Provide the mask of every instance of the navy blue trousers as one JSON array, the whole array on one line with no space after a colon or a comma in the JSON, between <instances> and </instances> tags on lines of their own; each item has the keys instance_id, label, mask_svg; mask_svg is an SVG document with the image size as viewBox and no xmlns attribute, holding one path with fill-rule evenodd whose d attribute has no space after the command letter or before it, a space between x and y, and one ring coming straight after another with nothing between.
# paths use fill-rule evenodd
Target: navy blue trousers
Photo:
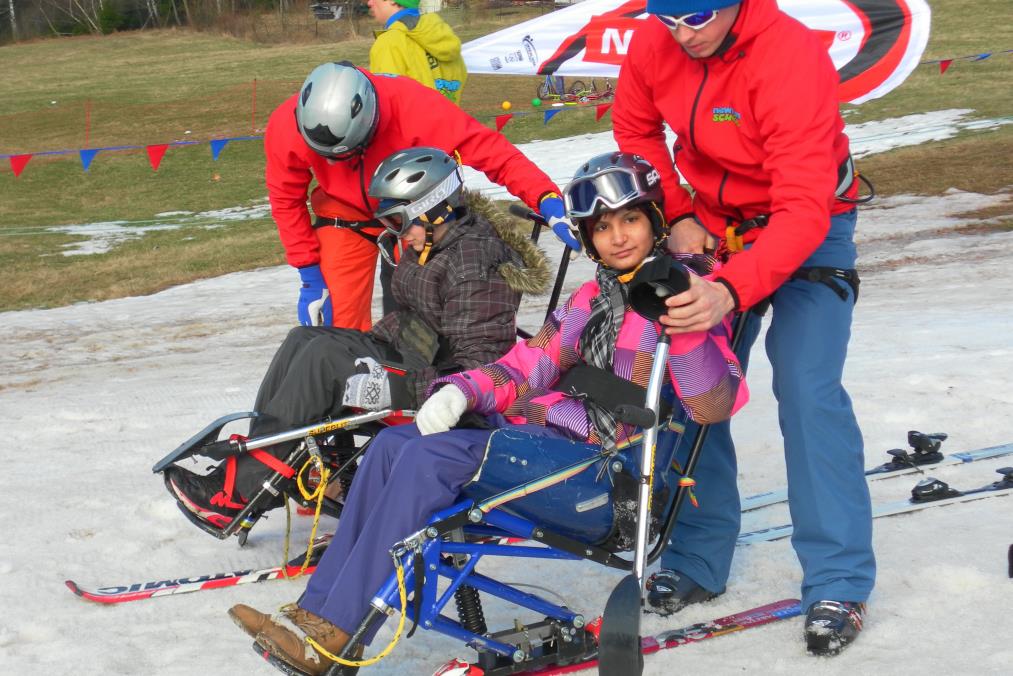
<instances>
[{"instance_id":1,"label":"navy blue trousers","mask_svg":"<svg viewBox=\"0 0 1013 676\"><path fill-rule=\"evenodd\" d=\"M455 503L462 486L474 476L482 462L491 430L457 429L445 433L421 436L415 424L387 428L375 437L355 475L335 534L298 604L351 634L356 630L369 609L371 599L394 570L389 550L395 543L424 527L432 514ZM373 639L377 626L366 637L367 644Z\"/></svg>"},{"instance_id":2,"label":"navy blue trousers","mask_svg":"<svg viewBox=\"0 0 1013 676\"><path fill-rule=\"evenodd\" d=\"M876 568L872 545L871 505L864 470L863 442L850 399L841 382L850 334L854 304L850 287L839 281L848 294L845 301L825 284L790 279L773 294L771 323L766 338L766 350L773 369L773 390L778 402L778 419L784 441L790 509L794 530L792 543L803 569L802 602L804 608L821 599L865 602L874 586ZM729 422L711 426L695 475L699 509L687 505L681 512L671 541L662 558L662 567L680 571L710 591L719 592L725 589L740 527L740 503L736 485L737 467ZM826 240L803 265L855 268L856 254L853 238L856 220L855 211L833 217ZM760 330L761 318L751 313L738 353L744 366ZM686 441L694 439L696 426L687 426Z\"/></svg>"}]
</instances>

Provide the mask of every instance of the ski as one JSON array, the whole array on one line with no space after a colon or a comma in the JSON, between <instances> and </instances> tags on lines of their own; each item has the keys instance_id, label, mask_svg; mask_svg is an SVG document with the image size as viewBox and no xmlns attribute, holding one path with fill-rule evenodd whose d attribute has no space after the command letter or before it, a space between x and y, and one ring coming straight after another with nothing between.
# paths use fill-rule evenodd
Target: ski
<instances>
[{"instance_id":1,"label":"ski","mask_svg":"<svg viewBox=\"0 0 1013 676\"><path fill-rule=\"evenodd\" d=\"M187 577L142 582L93 588L84 588L72 580L65 580L66 586L76 595L89 601L107 604L125 603L157 597L175 595L298 576L305 559L304 553L285 564L261 569L249 569ZM315 538L310 563L303 575L308 575L313 572L332 536L328 535Z\"/></svg>"},{"instance_id":2,"label":"ski","mask_svg":"<svg viewBox=\"0 0 1013 676\"><path fill-rule=\"evenodd\" d=\"M887 451L894 459L865 471L869 481L873 481L905 475L917 472L927 472L943 467L960 465L1013 454L1013 443L1004 444L970 451L955 453L945 456L938 452L938 444L935 444L935 451L929 452L922 450L931 447L911 440L917 435L923 438L937 438L940 443L946 435L938 434L926 435L912 430L907 437L915 451L906 451L902 449L894 449ZM743 512L753 510L787 501L787 489L781 489L753 495L742 499L741 503Z\"/></svg>"},{"instance_id":3,"label":"ski","mask_svg":"<svg viewBox=\"0 0 1013 676\"><path fill-rule=\"evenodd\" d=\"M724 617L648 636L641 637L641 652L645 655L691 643L703 641L781 620L799 616L801 612L800 601L796 599L786 599ZM526 671L517 673L530 676L553 676L580 672L595 668L598 664L598 659L591 659L578 663L542 668L536 671Z\"/></svg>"},{"instance_id":4,"label":"ski","mask_svg":"<svg viewBox=\"0 0 1013 676\"><path fill-rule=\"evenodd\" d=\"M944 482L930 477L923 480L915 486L909 499L880 504L873 507L873 518L878 518L916 511L932 507L973 501L981 499L1004 496L1013 493L1013 467L1005 467L995 470L1004 477L1000 480L978 488L962 491L950 487ZM747 532L739 535L738 544L743 545L780 539L790 536L793 532L793 526L788 524Z\"/></svg>"}]
</instances>

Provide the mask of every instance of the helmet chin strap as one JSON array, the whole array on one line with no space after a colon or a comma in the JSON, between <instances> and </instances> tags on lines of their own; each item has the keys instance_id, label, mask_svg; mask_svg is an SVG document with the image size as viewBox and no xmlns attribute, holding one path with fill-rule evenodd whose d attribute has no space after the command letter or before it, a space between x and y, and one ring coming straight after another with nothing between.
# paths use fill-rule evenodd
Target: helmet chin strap
<instances>
[{"instance_id":1,"label":"helmet chin strap","mask_svg":"<svg viewBox=\"0 0 1013 676\"><path fill-rule=\"evenodd\" d=\"M427 261L433 245L433 235L434 227L445 223L448 217L453 214L453 209L449 204L443 203L447 213L437 216L430 220L430 213L438 209L438 207L425 214L420 215L417 220L421 222L425 228L426 237L424 247L422 251L419 255L419 265L424 266Z\"/></svg>"}]
</instances>

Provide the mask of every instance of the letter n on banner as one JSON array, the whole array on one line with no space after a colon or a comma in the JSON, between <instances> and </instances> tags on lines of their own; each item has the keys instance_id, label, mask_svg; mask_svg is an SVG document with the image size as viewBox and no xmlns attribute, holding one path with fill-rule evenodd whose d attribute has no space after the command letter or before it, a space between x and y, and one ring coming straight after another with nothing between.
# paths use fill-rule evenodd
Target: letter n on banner
<instances>
[{"instance_id":1,"label":"letter n on banner","mask_svg":"<svg viewBox=\"0 0 1013 676\"><path fill-rule=\"evenodd\" d=\"M24 168L33 156L32 154L23 154L19 155L14 155L9 157L10 166L13 173L16 178L20 176Z\"/></svg>"},{"instance_id":2,"label":"letter n on banner","mask_svg":"<svg viewBox=\"0 0 1013 676\"><path fill-rule=\"evenodd\" d=\"M157 172L158 169L168 147L168 144L154 144L145 147L152 169Z\"/></svg>"}]
</instances>

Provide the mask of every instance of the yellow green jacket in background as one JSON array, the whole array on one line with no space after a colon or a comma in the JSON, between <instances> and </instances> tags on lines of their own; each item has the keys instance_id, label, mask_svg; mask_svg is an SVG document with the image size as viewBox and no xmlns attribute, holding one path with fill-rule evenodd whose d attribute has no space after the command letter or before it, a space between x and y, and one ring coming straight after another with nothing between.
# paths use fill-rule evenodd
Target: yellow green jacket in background
<instances>
[{"instance_id":1,"label":"yellow green jacket in background","mask_svg":"<svg viewBox=\"0 0 1013 676\"><path fill-rule=\"evenodd\" d=\"M401 21L395 21L389 29L375 31L376 41L370 50L370 70L375 73L386 73L404 75L438 91L459 106L467 72L461 53L461 42L447 23L436 14L430 13L419 17L416 25L411 29ZM410 22L416 17L406 17Z\"/></svg>"}]
</instances>

